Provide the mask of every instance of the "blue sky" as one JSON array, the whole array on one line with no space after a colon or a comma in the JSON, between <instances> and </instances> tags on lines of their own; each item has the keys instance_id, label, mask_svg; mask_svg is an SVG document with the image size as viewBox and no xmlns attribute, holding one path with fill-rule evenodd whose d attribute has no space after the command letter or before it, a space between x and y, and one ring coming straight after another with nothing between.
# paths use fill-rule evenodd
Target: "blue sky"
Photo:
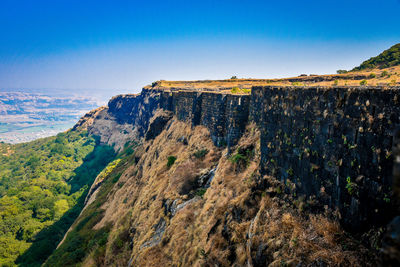
<instances>
[{"instance_id":1,"label":"blue sky","mask_svg":"<svg viewBox=\"0 0 400 267\"><path fill-rule=\"evenodd\" d=\"M113 94L139 91L142 86L159 79L175 80L212 79L228 78L233 75L240 77L265 78L296 76L302 73L333 73L338 69L349 69L396 43L400 42L400 0L329 1L269 1L205 0L199 1L179 0L149 1L35 0L0 0L0 88L48 88L96 91L106 90Z\"/></svg>"}]
</instances>

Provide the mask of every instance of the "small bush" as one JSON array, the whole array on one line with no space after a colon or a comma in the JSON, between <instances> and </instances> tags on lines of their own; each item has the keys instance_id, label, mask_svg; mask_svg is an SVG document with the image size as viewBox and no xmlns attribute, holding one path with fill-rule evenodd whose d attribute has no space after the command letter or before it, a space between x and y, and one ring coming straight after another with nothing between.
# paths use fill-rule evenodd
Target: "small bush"
<instances>
[{"instance_id":1,"label":"small bush","mask_svg":"<svg viewBox=\"0 0 400 267\"><path fill-rule=\"evenodd\" d=\"M253 145L249 145L249 146L242 147L238 147L236 153L232 155L229 159L231 162L237 166L247 167L251 160L254 156L254 147Z\"/></svg>"},{"instance_id":2,"label":"small bush","mask_svg":"<svg viewBox=\"0 0 400 267\"><path fill-rule=\"evenodd\" d=\"M360 80L360 85L367 85L367 81L366 80L362 80L361 82Z\"/></svg>"},{"instance_id":3,"label":"small bush","mask_svg":"<svg viewBox=\"0 0 400 267\"><path fill-rule=\"evenodd\" d=\"M231 79L237 79L237 76L232 76Z\"/></svg>"},{"instance_id":4,"label":"small bush","mask_svg":"<svg viewBox=\"0 0 400 267\"><path fill-rule=\"evenodd\" d=\"M197 190L195 194L198 196L203 197L203 196L205 193L207 189L203 188L202 188L198 190Z\"/></svg>"},{"instance_id":5,"label":"small bush","mask_svg":"<svg viewBox=\"0 0 400 267\"><path fill-rule=\"evenodd\" d=\"M199 159L204 158L204 157L209 151L206 149L200 149L193 153L194 156Z\"/></svg>"},{"instance_id":6,"label":"small bush","mask_svg":"<svg viewBox=\"0 0 400 267\"><path fill-rule=\"evenodd\" d=\"M387 71L383 71L380 76L383 77L388 76L389 73Z\"/></svg>"},{"instance_id":7,"label":"small bush","mask_svg":"<svg viewBox=\"0 0 400 267\"><path fill-rule=\"evenodd\" d=\"M169 156L167 160L167 167L170 168L175 162L177 158L174 156Z\"/></svg>"},{"instance_id":8,"label":"small bush","mask_svg":"<svg viewBox=\"0 0 400 267\"><path fill-rule=\"evenodd\" d=\"M244 89L242 89L238 87L234 87L231 89L231 93L236 94L247 94L251 92L251 89L242 88Z\"/></svg>"},{"instance_id":9,"label":"small bush","mask_svg":"<svg viewBox=\"0 0 400 267\"><path fill-rule=\"evenodd\" d=\"M375 78L376 78L376 74L375 73L372 73L368 76L370 79Z\"/></svg>"},{"instance_id":10,"label":"small bush","mask_svg":"<svg viewBox=\"0 0 400 267\"><path fill-rule=\"evenodd\" d=\"M248 158L244 155L240 153L235 153L237 154L232 155L229 160L230 160L232 163L237 164L241 162L245 162L247 165Z\"/></svg>"},{"instance_id":11,"label":"small bush","mask_svg":"<svg viewBox=\"0 0 400 267\"><path fill-rule=\"evenodd\" d=\"M240 88L236 87L234 87L231 89L231 93L239 93L240 92Z\"/></svg>"},{"instance_id":12,"label":"small bush","mask_svg":"<svg viewBox=\"0 0 400 267\"><path fill-rule=\"evenodd\" d=\"M353 182L352 182L350 177L348 176L346 179L347 185L346 183L346 188L348 192L349 195L352 195L356 193L356 189L357 185Z\"/></svg>"},{"instance_id":13,"label":"small bush","mask_svg":"<svg viewBox=\"0 0 400 267\"><path fill-rule=\"evenodd\" d=\"M337 72L336 70L337 74L344 74L348 72L347 70L337 70Z\"/></svg>"},{"instance_id":14,"label":"small bush","mask_svg":"<svg viewBox=\"0 0 400 267\"><path fill-rule=\"evenodd\" d=\"M238 171L246 169L249 164L251 160L254 155L254 147L250 146L251 147L239 148L238 148L237 152L230 157L229 159L235 166L235 170Z\"/></svg>"},{"instance_id":15,"label":"small bush","mask_svg":"<svg viewBox=\"0 0 400 267\"><path fill-rule=\"evenodd\" d=\"M338 84L338 80L335 80L333 84L335 86L339 85Z\"/></svg>"},{"instance_id":16,"label":"small bush","mask_svg":"<svg viewBox=\"0 0 400 267\"><path fill-rule=\"evenodd\" d=\"M304 86L304 84L300 82L292 82L292 86Z\"/></svg>"}]
</instances>

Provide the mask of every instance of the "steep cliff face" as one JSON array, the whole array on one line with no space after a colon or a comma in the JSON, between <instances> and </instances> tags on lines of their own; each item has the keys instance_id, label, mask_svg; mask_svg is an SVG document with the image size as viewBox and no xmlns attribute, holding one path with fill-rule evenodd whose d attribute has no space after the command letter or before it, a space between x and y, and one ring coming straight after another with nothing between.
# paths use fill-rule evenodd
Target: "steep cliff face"
<instances>
[{"instance_id":1,"label":"steep cliff face","mask_svg":"<svg viewBox=\"0 0 400 267\"><path fill-rule=\"evenodd\" d=\"M391 201L393 160L392 153L393 134L399 123L400 110L398 103L400 95L398 88L387 90L382 90L375 88L284 88L258 87L253 89L253 96L262 101L261 136L262 158L260 166L262 171L294 185L292 193L316 196L320 204L338 209L345 224L356 230L364 230L363 226L378 225L387 222L393 215L393 207Z\"/></svg>"},{"instance_id":2,"label":"steep cliff face","mask_svg":"<svg viewBox=\"0 0 400 267\"><path fill-rule=\"evenodd\" d=\"M101 143L107 144L113 146L116 151L121 151L126 143L133 141L138 141L143 137L147 130L150 120L160 105L159 96L160 98L160 92L144 90L141 94L133 95L119 95L114 97L109 101L108 106L97 109L84 116L77 124L74 128L82 127L88 130L90 134L99 137Z\"/></svg>"},{"instance_id":3,"label":"steep cliff face","mask_svg":"<svg viewBox=\"0 0 400 267\"><path fill-rule=\"evenodd\" d=\"M76 259L85 266L98 265L122 265L139 266L182 265L263 266L267 264L335 264L356 265L375 264L377 252L370 248L379 245L379 231L370 230L385 225L398 213L392 198L392 154L393 132L400 122L400 110L398 106L399 88L384 90L377 88L325 88L253 87L251 95L222 94L218 92L145 89L138 95L125 95L114 97L105 108L97 110L81 121L77 127L85 127L102 142L112 145L124 155L101 180L102 184L93 189L87 207L75 224L70 235L48 262L49 266L65 256L71 244L80 240L86 251ZM367 240L363 246L345 235L336 220L340 221L345 228Z\"/></svg>"},{"instance_id":4,"label":"steep cliff face","mask_svg":"<svg viewBox=\"0 0 400 267\"><path fill-rule=\"evenodd\" d=\"M216 146L235 145L243 133L248 121L249 105L250 99L250 95L241 95L223 94L214 92L184 91L175 91L171 92L162 92L160 107L172 111L178 119L189 123L193 126L202 125L206 127L210 132L212 140Z\"/></svg>"},{"instance_id":5,"label":"steep cliff face","mask_svg":"<svg viewBox=\"0 0 400 267\"><path fill-rule=\"evenodd\" d=\"M82 261L82 266L237 266L295 265L320 264L367 265L376 262L375 254L345 235L336 222L321 215L307 216L308 212L288 204L295 199L286 197L282 192L283 184L271 177L263 177L258 174L260 155L259 133L252 124L241 138L232 156L226 157L227 148L216 147L213 143L208 129L203 126L192 126L173 117L167 124L162 132L153 140L149 140L135 147L135 153L129 158L121 161L91 196L87 206L64 242L47 262L47 266L53 266L61 262L72 264ZM170 157L177 157L173 164L168 164ZM71 251L85 251L77 256ZM271 185L265 190L264 184Z\"/></svg>"},{"instance_id":6,"label":"steep cliff face","mask_svg":"<svg viewBox=\"0 0 400 267\"><path fill-rule=\"evenodd\" d=\"M228 95L204 92L175 92L171 94L172 110L180 120L191 122L194 125L204 125L209 129L215 145L220 146L236 144L248 122L255 122L261 131L260 139L262 144L260 169L264 173L275 176L286 184L292 185L291 193L308 198L316 197L321 206L326 205L333 209L338 209L345 225L362 231L362 226L373 224L377 225L387 222L393 215L394 210L391 201L392 166L393 158L391 154L393 133L399 122L400 111L398 107L399 88L384 90L380 88L327 88L253 87L251 96Z\"/></svg>"}]
</instances>

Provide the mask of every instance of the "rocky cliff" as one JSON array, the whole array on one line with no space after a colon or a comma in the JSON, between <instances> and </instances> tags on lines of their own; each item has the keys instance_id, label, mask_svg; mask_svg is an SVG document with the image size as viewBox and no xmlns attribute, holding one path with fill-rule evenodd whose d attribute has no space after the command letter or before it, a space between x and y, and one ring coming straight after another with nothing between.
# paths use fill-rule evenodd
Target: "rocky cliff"
<instances>
[{"instance_id":1,"label":"rocky cliff","mask_svg":"<svg viewBox=\"0 0 400 267\"><path fill-rule=\"evenodd\" d=\"M346 224L360 230L365 222L376 224L385 223L392 215L391 191L393 158L392 154L393 132L400 123L399 88L384 90L377 88L329 88L253 87L251 95L238 95L196 91L187 91L143 90L141 94L118 96L110 100L107 114L115 119L118 125L129 125L128 129L120 129L120 134L128 136L124 139L143 137L148 127L150 119L157 108L171 111L177 119L188 123L193 126L204 125L209 131L215 146L232 146L237 143L249 123L255 122L261 132L261 157L260 170L277 178L287 184L293 184L292 193L317 198L322 207L326 205L332 208L337 208ZM112 137L105 138L106 134L100 132L96 127L92 127L92 132L108 142L114 142ZM107 133L113 132L107 128Z\"/></svg>"},{"instance_id":2,"label":"rocky cliff","mask_svg":"<svg viewBox=\"0 0 400 267\"><path fill-rule=\"evenodd\" d=\"M281 87L261 86L252 88L251 94L243 95L197 89L193 90L145 88L137 95L123 95L112 98L107 107L97 110L85 118L75 127L85 127L102 142L113 145L118 152L130 146L136 152L116 167L119 171L112 180L120 181L110 186L101 203L92 198L89 202L105 213L90 224L92 229L111 231L106 248L101 257L85 257L84 264L123 264L129 261L130 265L141 266L147 263L189 265L195 264L246 265L260 266L270 263L279 264L293 258L292 264L320 261L330 264L362 264L377 261L371 253L352 254L351 250L367 251L344 237L340 240L331 236L343 232L333 221L338 220L345 229L368 240L366 246L375 246L383 227L398 214L397 201L393 196L393 160L392 149L394 132L400 123L399 88L337 87ZM298 236L301 231L309 233L316 232L323 236L324 242L309 236ZM306 255L300 256L301 252L296 246L298 242L316 249L303 250ZM82 222L91 210L89 206L75 226L82 229ZM337 244L345 241L353 244L352 250L346 249ZM273 231L280 221L287 228ZM112 260L113 253L121 253L121 260ZM330 229L328 233L319 228L318 223ZM99 198L103 186L95 187L100 193L92 195ZM186 251L173 251L178 247ZM114 242L126 242L128 246Z\"/></svg>"}]
</instances>

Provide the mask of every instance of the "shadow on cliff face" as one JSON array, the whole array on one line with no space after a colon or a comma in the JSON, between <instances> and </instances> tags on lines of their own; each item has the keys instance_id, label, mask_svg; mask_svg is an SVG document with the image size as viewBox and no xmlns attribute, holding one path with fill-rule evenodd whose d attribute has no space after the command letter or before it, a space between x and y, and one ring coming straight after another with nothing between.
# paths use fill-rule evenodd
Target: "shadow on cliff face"
<instances>
[{"instance_id":1,"label":"shadow on cliff face","mask_svg":"<svg viewBox=\"0 0 400 267\"><path fill-rule=\"evenodd\" d=\"M51 254L56 248L59 243L63 238L68 229L79 215L84 206L85 198L90 187L98 174L114 159L115 155L114 150L108 146L96 146L94 150L85 158L83 164L74 171L75 175L68 182L71 187L71 193L81 190L85 191L78 200L76 205L69 210L57 221L53 224L43 229L35 235L32 245L26 252L17 258L16 263L20 266L40 266Z\"/></svg>"},{"instance_id":2,"label":"shadow on cliff face","mask_svg":"<svg viewBox=\"0 0 400 267\"><path fill-rule=\"evenodd\" d=\"M386 232L383 239L382 243L383 251L383 262L384 266L399 266L400 262L400 127L398 127L395 132L393 142L393 153L394 157L393 176L393 200L395 204L396 210L396 216L387 226Z\"/></svg>"}]
</instances>

